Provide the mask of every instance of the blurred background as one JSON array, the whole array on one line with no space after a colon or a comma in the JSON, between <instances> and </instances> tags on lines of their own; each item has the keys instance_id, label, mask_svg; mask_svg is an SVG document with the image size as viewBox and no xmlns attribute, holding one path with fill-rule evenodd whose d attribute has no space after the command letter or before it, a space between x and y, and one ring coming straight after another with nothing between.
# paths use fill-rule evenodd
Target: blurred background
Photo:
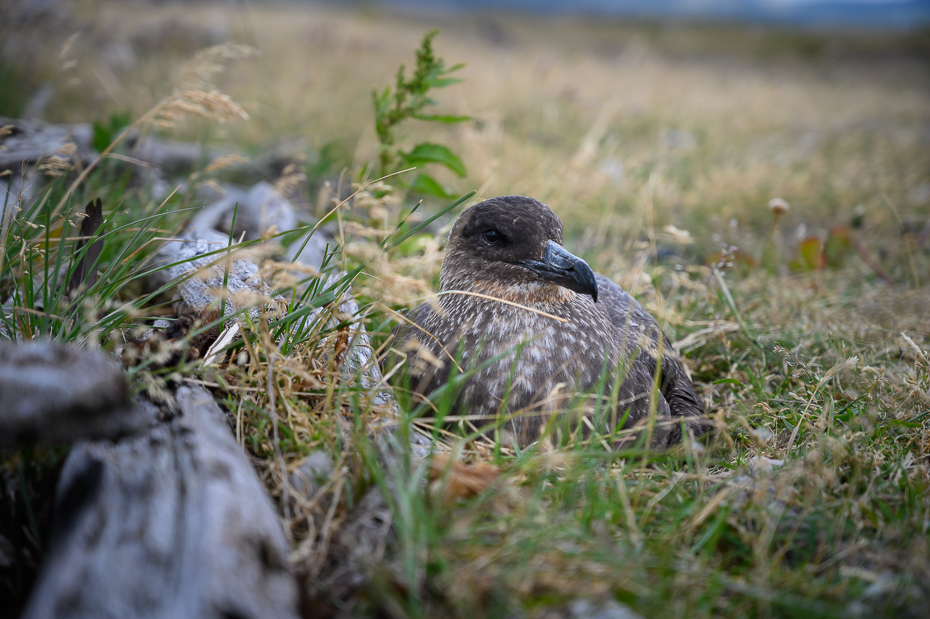
<instances>
[{"instance_id":1,"label":"blurred background","mask_svg":"<svg viewBox=\"0 0 930 619\"><path fill-rule=\"evenodd\" d=\"M595 15L605 17L710 20L725 20L733 22L835 27L848 26L868 28L912 28L926 22L930 16L930 4L917 0L575 0L437 0L432 2L412 0L384 0L381 4L453 11L483 11L500 9L551 15Z\"/></svg>"},{"instance_id":2,"label":"blurred background","mask_svg":"<svg viewBox=\"0 0 930 619\"><path fill-rule=\"evenodd\" d=\"M850 254L852 224L897 282L909 279L905 250L926 246L926 224L930 203L930 2L913 0L769 0L483 1L281 2L263 1L209 2L12 0L4 3L0 20L0 115L74 123L139 117L170 92L190 59L202 48L232 42L253 46L260 54L231 63L216 85L247 108L250 119L226 124L187 122L162 134L260 158L285 151L299 160L307 175L300 199L310 212L320 208L320 187L339 178L370 178L378 151L370 93L393 84L398 65L414 66L414 51L427 30L441 29L433 45L448 66L465 63L455 75L464 81L437 91L431 114L468 115L472 120L450 125L408 121L397 130L400 147L425 141L444 144L461 159L467 172L463 177L441 167L431 173L454 195L477 189L480 197L516 193L533 195L562 215L576 248L615 276L628 269L631 245L669 230L670 252L693 262L708 262L725 249L752 267L765 259L763 245L775 239L770 201L779 197L791 207L777 222L778 269L823 267L823 256L804 256L806 238L829 244L832 229Z\"/></svg>"}]
</instances>

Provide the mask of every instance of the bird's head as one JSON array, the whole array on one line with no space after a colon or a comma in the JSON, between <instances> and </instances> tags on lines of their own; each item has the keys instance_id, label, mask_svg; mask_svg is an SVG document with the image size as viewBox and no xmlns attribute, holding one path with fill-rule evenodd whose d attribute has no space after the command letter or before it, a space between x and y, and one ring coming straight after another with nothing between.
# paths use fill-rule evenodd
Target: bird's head
<instances>
[{"instance_id":1,"label":"bird's head","mask_svg":"<svg viewBox=\"0 0 930 619\"><path fill-rule=\"evenodd\" d=\"M532 198L521 196L505 196L484 201L464 211L453 226L442 265L441 290L463 290L482 293L520 303L569 301L576 293L587 294L597 301L597 286L593 271L585 261L567 251L562 245L562 225L557 215L546 205Z\"/></svg>"}]
</instances>

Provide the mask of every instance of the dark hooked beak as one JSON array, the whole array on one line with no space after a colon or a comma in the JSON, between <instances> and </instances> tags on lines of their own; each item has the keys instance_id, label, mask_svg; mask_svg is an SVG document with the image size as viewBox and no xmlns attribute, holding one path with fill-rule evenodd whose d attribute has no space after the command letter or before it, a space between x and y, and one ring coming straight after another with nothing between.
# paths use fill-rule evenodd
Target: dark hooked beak
<instances>
[{"instance_id":1,"label":"dark hooked beak","mask_svg":"<svg viewBox=\"0 0 930 619\"><path fill-rule=\"evenodd\" d=\"M536 273L542 280L556 284L578 293L590 295L596 304L598 291L594 273L585 261L569 252L559 244L549 240L541 260L528 260L515 263Z\"/></svg>"}]
</instances>

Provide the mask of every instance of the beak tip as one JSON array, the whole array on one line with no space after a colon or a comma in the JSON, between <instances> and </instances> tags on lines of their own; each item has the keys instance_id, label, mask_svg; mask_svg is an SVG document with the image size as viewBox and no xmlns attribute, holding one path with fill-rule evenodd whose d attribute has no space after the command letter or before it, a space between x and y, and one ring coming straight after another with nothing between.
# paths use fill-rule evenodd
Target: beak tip
<instances>
[{"instance_id":1,"label":"beak tip","mask_svg":"<svg viewBox=\"0 0 930 619\"><path fill-rule=\"evenodd\" d=\"M555 241L549 240L541 260L535 260L523 261L515 263L536 273L540 279L566 288L580 294L590 295L596 304L598 296L598 288L595 274L585 261L570 253Z\"/></svg>"}]
</instances>

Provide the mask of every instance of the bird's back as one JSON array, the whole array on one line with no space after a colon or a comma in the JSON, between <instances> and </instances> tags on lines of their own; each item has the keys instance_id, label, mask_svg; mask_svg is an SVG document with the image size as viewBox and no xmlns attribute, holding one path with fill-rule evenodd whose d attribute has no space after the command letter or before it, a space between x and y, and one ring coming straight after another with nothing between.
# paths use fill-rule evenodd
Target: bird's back
<instances>
[{"instance_id":1,"label":"bird's back","mask_svg":"<svg viewBox=\"0 0 930 619\"><path fill-rule=\"evenodd\" d=\"M654 378L658 361L661 357L661 394L667 402L674 423L668 440L670 445L680 442L682 435L681 420L698 437L710 429L710 422L706 419L703 401L697 393L682 360L652 315L647 312L637 300L627 293L616 283L602 274L596 273L599 295L598 305L603 303L621 346L631 354L636 355L633 365Z\"/></svg>"}]
</instances>

